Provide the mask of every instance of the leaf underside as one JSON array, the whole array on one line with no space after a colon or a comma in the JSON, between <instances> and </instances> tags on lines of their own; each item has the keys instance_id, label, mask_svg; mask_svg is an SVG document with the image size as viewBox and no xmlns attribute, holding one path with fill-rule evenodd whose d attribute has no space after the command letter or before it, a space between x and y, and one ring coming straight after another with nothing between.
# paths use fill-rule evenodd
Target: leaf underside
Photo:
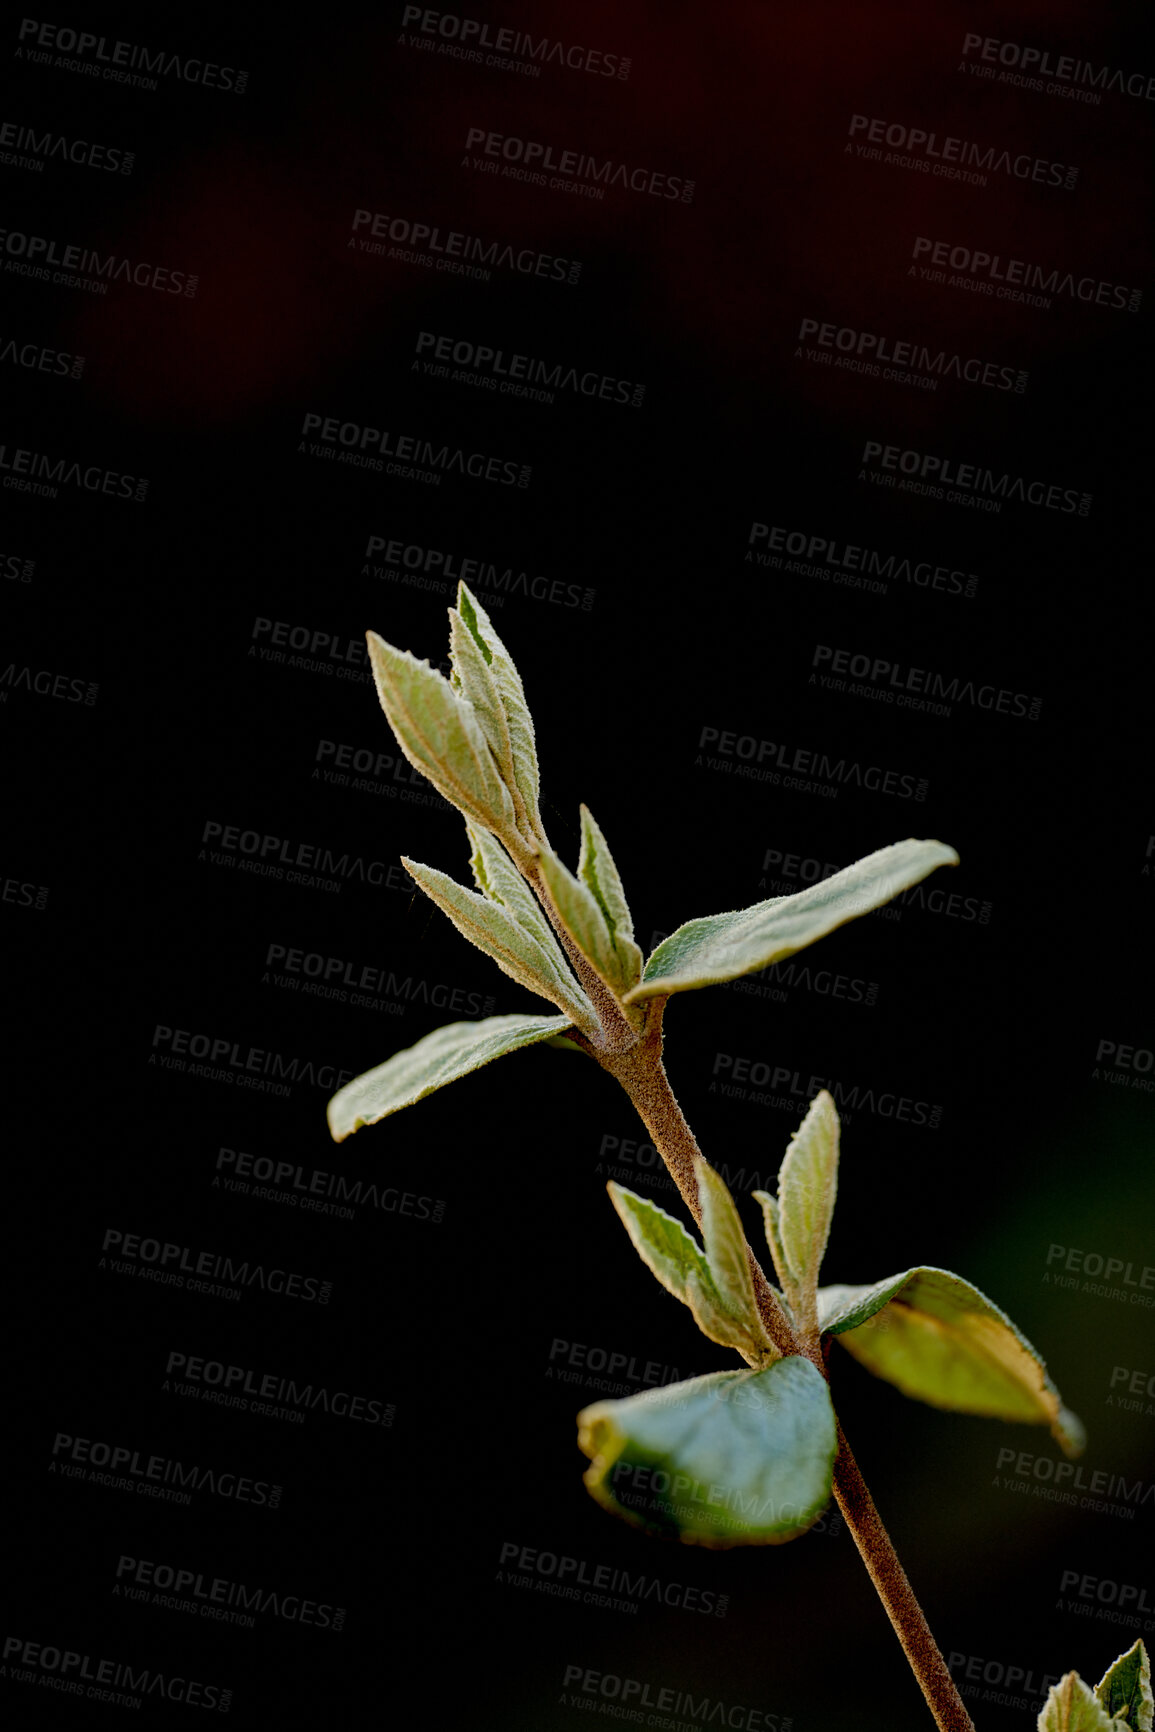
<instances>
[{"instance_id":1,"label":"leaf underside","mask_svg":"<svg viewBox=\"0 0 1155 1732\"><path fill-rule=\"evenodd\" d=\"M1046 1424L1067 1455L1079 1455L1083 1446L1083 1429L1076 1416L1064 1407L1041 1357L1005 1314L972 1284L945 1270L922 1266L866 1287L831 1286L818 1291L820 1329L836 1336L864 1367L910 1396L940 1408L1021 1422Z\"/></svg>"},{"instance_id":2,"label":"leaf underside","mask_svg":"<svg viewBox=\"0 0 1155 1732\"><path fill-rule=\"evenodd\" d=\"M584 1480L592 1495L610 1511L651 1534L714 1548L782 1544L809 1529L829 1501L837 1435L827 1384L809 1360L791 1355L760 1371L716 1373L620 1400L597 1403L579 1414L579 1446L592 1460Z\"/></svg>"},{"instance_id":3,"label":"leaf underside","mask_svg":"<svg viewBox=\"0 0 1155 1732\"><path fill-rule=\"evenodd\" d=\"M446 1025L347 1084L328 1102L327 1117L331 1135L338 1143L364 1125L369 1125L423 1099L431 1093L506 1054L562 1034L572 1026L566 1016L542 1017L514 1014Z\"/></svg>"},{"instance_id":4,"label":"leaf underside","mask_svg":"<svg viewBox=\"0 0 1155 1732\"><path fill-rule=\"evenodd\" d=\"M795 894L767 899L742 910L691 920L661 942L647 961L641 982L624 997L627 1003L729 981L791 956L847 921L875 910L940 866L959 864L955 850L937 841L909 839L878 850L828 878Z\"/></svg>"}]
</instances>

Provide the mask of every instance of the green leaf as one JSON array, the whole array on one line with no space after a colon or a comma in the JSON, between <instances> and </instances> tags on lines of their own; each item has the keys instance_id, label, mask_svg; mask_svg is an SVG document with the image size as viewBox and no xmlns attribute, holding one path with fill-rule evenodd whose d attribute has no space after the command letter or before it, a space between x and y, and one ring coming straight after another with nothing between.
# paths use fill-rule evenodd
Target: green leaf
<instances>
[{"instance_id":1,"label":"green leaf","mask_svg":"<svg viewBox=\"0 0 1155 1732\"><path fill-rule=\"evenodd\" d=\"M1120 1723L1109 1716L1089 1688L1075 1671L1065 1675L1058 1685L1052 1687L1037 1721L1037 1732L1119 1732Z\"/></svg>"},{"instance_id":2,"label":"green leaf","mask_svg":"<svg viewBox=\"0 0 1155 1732\"><path fill-rule=\"evenodd\" d=\"M547 951L563 974L569 975L569 967L543 909L500 841L488 832L467 822L467 832L472 848L470 864L476 885L486 899L502 906L521 927Z\"/></svg>"},{"instance_id":3,"label":"green leaf","mask_svg":"<svg viewBox=\"0 0 1155 1732\"><path fill-rule=\"evenodd\" d=\"M329 1102L327 1116L331 1136L338 1143L357 1130L418 1102L436 1090L508 1053L558 1035L569 1026L568 1018L506 1015L446 1025L345 1085Z\"/></svg>"},{"instance_id":4,"label":"green leaf","mask_svg":"<svg viewBox=\"0 0 1155 1732\"><path fill-rule=\"evenodd\" d=\"M785 1292L790 1293L796 1289L796 1277L787 1259L781 1241L779 1204L775 1197L766 1192L755 1191L750 1194L762 1207L766 1235L776 1272Z\"/></svg>"},{"instance_id":5,"label":"green leaf","mask_svg":"<svg viewBox=\"0 0 1155 1732\"><path fill-rule=\"evenodd\" d=\"M706 1255L680 1222L656 1205L612 1181L606 1185L610 1198L638 1253L664 1288L689 1307L699 1328L709 1339L742 1352L749 1362L759 1367L779 1353L766 1336L755 1310L753 1325L748 1315L736 1315L719 1290Z\"/></svg>"},{"instance_id":6,"label":"green leaf","mask_svg":"<svg viewBox=\"0 0 1155 1732\"><path fill-rule=\"evenodd\" d=\"M619 965L612 938L597 900L584 883L569 872L562 862L548 850L542 850L538 855L536 864L560 919L570 936L604 982L613 989Z\"/></svg>"},{"instance_id":7,"label":"green leaf","mask_svg":"<svg viewBox=\"0 0 1155 1732\"><path fill-rule=\"evenodd\" d=\"M578 982L569 971L559 947L550 939L549 946L542 942L499 903L459 885L444 873L402 857L402 863L417 883L447 915L460 933L494 960L506 975L557 1005L570 1021L589 1033L599 1027L597 1016Z\"/></svg>"},{"instance_id":8,"label":"green leaf","mask_svg":"<svg viewBox=\"0 0 1155 1732\"><path fill-rule=\"evenodd\" d=\"M757 1308L742 1222L729 1191L719 1174L700 1155L694 1154L694 1162L705 1254L713 1282L725 1313L739 1324L749 1340L750 1352L771 1347Z\"/></svg>"},{"instance_id":9,"label":"green leaf","mask_svg":"<svg viewBox=\"0 0 1155 1732\"><path fill-rule=\"evenodd\" d=\"M1081 1422L1065 1408L1040 1356L1004 1313L968 1281L949 1272L923 1265L867 1287L828 1287L818 1292L819 1326L824 1331L835 1335L866 1369L897 1386L904 1394L939 1408L1047 1426L1068 1457L1081 1454L1084 1440Z\"/></svg>"},{"instance_id":10,"label":"green leaf","mask_svg":"<svg viewBox=\"0 0 1155 1732\"><path fill-rule=\"evenodd\" d=\"M519 830L528 838L529 827L523 801L515 779L513 755L506 710L488 657L458 611L452 607L449 611L450 627L450 658L453 668L451 687L472 705L494 758L500 775L512 798Z\"/></svg>"},{"instance_id":11,"label":"green leaf","mask_svg":"<svg viewBox=\"0 0 1155 1732\"><path fill-rule=\"evenodd\" d=\"M1133 1646L1116 1659L1095 1689L1095 1695L1106 1711L1131 1732L1152 1732L1155 1715L1155 1700L1152 1693L1150 1660L1143 1640L1136 1640Z\"/></svg>"},{"instance_id":12,"label":"green leaf","mask_svg":"<svg viewBox=\"0 0 1155 1732\"><path fill-rule=\"evenodd\" d=\"M729 981L783 959L818 940L843 923L878 908L943 864L957 865L958 857L953 849L937 841L909 839L879 850L828 878L793 895L771 898L743 910L690 920L662 942L647 961L641 983L626 996L626 1003Z\"/></svg>"},{"instance_id":13,"label":"green leaf","mask_svg":"<svg viewBox=\"0 0 1155 1732\"><path fill-rule=\"evenodd\" d=\"M678 1220L650 1201L611 1181L606 1184L611 1200L636 1250L663 1287L685 1304L689 1305L688 1278L692 1272L705 1282L711 1279L707 1262L700 1247Z\"/></svg>"},{"instance_id":14,"label":"green leaf","mask_svg":"<svg viewBox=\"0 0 1155 1732\"><path fill-rule=\"evenodd\" d=\"M618 872L603 834L585 804L581 806L581 847L578 865L578 876L595 898L609 931L614 957L614 977L611 983L621 993L638 983L642 973L643 959L641 950L634 940L632 919Z\"/></svg>"},{"instance_id":15,"label":"green leaf","mask_svg":"<svg viewBox=\"0 0 1155 1732\"><path fill-rule=\"evenodd\" d=\"M779 1172L779 1231L785 1258L796 1279L790 1301L805 1325L816 1326L815 1294L818 1272L825 1252L836 1198L839 1151L839 1119L832 1096L824 1089L816 1095L800 1128L793 1135Z\"/></svg>"},{"instance_id":16,"label":"green leaf","mask_svg":"<svg viewBox=\"0 0 1155 1732\"><path fill-rule=\"evenodd\" d=\"M609 1510L650 1533L715 1548L747 1544L782 1544L809 1529L829 1501L836 1440L834 1415L825 1381L809 1360L791 1355L760 1371L712 1374L619 1400L599 1402L579 1413L579 1446L592 1461L584 1480L592 1495Z\"/></svg>"},{"instance_id":17,"label":"green leaf","mask_svg":"<svg viewBox=\"0 0 1155 1732\"><path fill-rule=\"evenodd\" d=\"M511 656L496 632L486 611L463 583L459 581L457 603L460 615L486 661L503 708L512 761L514 782L529 822L530 834L539 842L547 846L539 809L539 770L534 729L520 676Z\"/></svg>"},{"instance_id":18,"label":"green leaf","mask_svg":"<svg viewBox=\"0 0 1155 1732\"><path fill-rule=\"evenodd\" d=\"M473 705L455 691L437 669L390 645L370 630L367 635L371 667L381 705L406 759L467 817L528 853L527 845L517 837L514 806Z\"/></svg>"}]
</instances>

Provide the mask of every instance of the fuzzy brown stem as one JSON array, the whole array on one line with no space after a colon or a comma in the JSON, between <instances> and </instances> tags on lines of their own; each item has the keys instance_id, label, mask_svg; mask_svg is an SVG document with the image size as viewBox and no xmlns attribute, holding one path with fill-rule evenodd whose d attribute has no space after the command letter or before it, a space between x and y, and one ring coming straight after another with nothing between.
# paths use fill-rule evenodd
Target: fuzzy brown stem
<instances>
[{"instance_id":1,"label":"fuzzy brown stem","mask_svg":"<svg viewBox=\"0 0 1155 1732\"><path fill-rule=\"evenodd\" d=\"M833 1478L834 1495L940 1732L975 1732L972 1724L836 1418L838 1445ZM587 1051L622 1084L638 1111L697 1225L702 1225L693 1157L701 1152L672 1091L661 1060L661 1022L665 999L652 1000L644 1038L631 1051L615 1053L600 1051L583 1041ZM803 1354L828 1379L824 1355L817 1337L800 1341L752 1251L746 1246L760 1315L770 1337L782 1354Z\"/></svg>"},{"instance_id":2,"label":"fuzzy brown stem","mask_svg":"<svg viewBox=\"0 0 1155 1732\"><path fill-rule=\"evenodd\" d=\"M941 1732L974 1732L974 1727L875 1506L840 1424L838 1424L838 1450L834 1471L834 1492L836 1501L930 1709Z\"/></svg>"}]
</instances>

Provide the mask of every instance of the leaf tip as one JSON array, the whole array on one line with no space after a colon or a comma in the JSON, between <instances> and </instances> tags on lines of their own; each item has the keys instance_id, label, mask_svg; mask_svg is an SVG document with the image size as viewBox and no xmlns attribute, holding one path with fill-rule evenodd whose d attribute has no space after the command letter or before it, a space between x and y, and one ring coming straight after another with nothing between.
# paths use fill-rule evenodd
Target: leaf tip
<instances>
[{"instance_id":1,"label":"leaf tip","mask_svg":"<svg viewBox=\"0 0 1155 1732\"><path fill-rule=\"evenodd\" d=\"M1084 1453L1087 1440L1086 1431L1081 1419L1070 1409L1060 1404L1058 1412L1051 1426L1051 1434L1058 1443L1067 1459L1076 1459Z\"/></svg>"}]
</instances>

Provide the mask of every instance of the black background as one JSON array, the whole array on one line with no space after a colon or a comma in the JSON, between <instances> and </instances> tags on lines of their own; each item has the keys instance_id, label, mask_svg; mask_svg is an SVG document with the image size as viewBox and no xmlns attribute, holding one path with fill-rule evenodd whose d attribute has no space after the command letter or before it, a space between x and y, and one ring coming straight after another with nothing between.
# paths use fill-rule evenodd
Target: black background
<instances>
[{"instance_id":1,"label":"black background","mask_svg":"<svg viewBox=\"0 0 1155 1732\"><path fill-rule=\"evenodd\" d=\"M963 862L926 883L942 897L845 927L804 960L878 988L872 1004L795 985L778 998L718 988L670 1004L666 1066L707 1156L731 1176L754 1244L758 1213L743 1192L772 1177L815 1076L941 1108L936 1128L851 1110L826 1280L867 1281L922 1261L963 1272L1014 1316L1089 1429L1084 1467L1142 1483L1129 1519L1030 1495L1053 1481L1004 1469L1000 1449L1060 1460L1045 1432L933 1412L836 1359L834 1394L869 1484L981 1728L1030 1726L1045 1679L1075 1666L1093 1680L1153 1617L1151 1398L1121 1412L1113 1370L1155 1372L1150 1313L1124 1281L1056 1289L1055 1244L1141 1271L1155 1262L1149 1146L1152 1025L1141 953L1151 898L1148 673L1149 101L1109 89L1093 104L975 77L961 51L967 32L1147 74L1155 60L1130 8L827 6L493 7L486 20L631 60L627 78L545 64L536 79L414 48L395 9L310 19L204 10L161 22L100 8L60 24L249 72L243 94L163 76L154 92L19 57L19 20L7 30L4 121L136 153L131 171L3 165L5 228L197 276L191 297L114 281L103 296L5 270L4 339L86 358L80 379L3 359L5 482L17 447L149 480L146 499L5 488L6 933L10 972L10 1546L4 1635L213 1683L241 1724L371 1725L404 1710L416 1726L580 1728L608 1695L570 1702L567 1667L762 1711L772 1732L922 1728L930 1720L844 1528L835 1519L790 1548L710 1553L644 1540L597 1508L582 1486L573 1415L606 1391L579 1348L688 1374L732 1366L638 1264L603 1192L609 1176L675 1207L642 1137L628 1100L580 1057L539 1047L337 1147L324 1125L331 1068L355 1075L438 1025L435 985L492 1012L534 1004L401 883L344 881L336 894L212 862L205 826L227 825L390 865L403 853L465 877L461 821L405 772L342 786L316 776L320 743L395 752L357 648L366 628L439 663L451 590L375 573L372 535L513 571L507 591L475 586L521 668L538 729L546 825L572 866L584 798L618 858L643 946L689 917L791 889L766 853L840 865L905 835L942 837ZM250 1631L112 1593L123 1555L346 1607L340 1633L263 1615ZM163 1384L174 1351L393 1403L389 1427L312 1412L301 1426L178 1396ZM100 1266L110 1229L331 1280L327 1305L250 1290L235 1304ZM472 126L694 181L689 203L610 187L600 202L471 170L464 142ZM435 486L315 458L301 448L308 413L533 466L527 488L445 474ZM497 269L483 282L350 247L354 210L371 210L582 263L574 285ZM644 384L640 408L563 391L546 406L414 370L421 331ZM281 1484L276 1511L200 1492L184 1507L59 1473L61 1433ZM1137 312L1058 295L1036 308L910 275L918 235L1144 291ZM847 153L855 113L1079 168L1073 190L992 172L982 187ZM1028 372L1023 394L942 378L934 391L806 360L805 318ZM867 440L1090 494L1086 516L1006 499L997 513L866 481ZM1037 720L957 701L944 717L811 682L817 644L1042 700ZM754 522L978 577L970 596L892 576L883 594L745 559ZM337 1219L213 1186L221 1147L391 1187L414 1200ZM648 1599L632 1614L549 1595L534 1569L498 1574L511 1545L729 1597L721 1618ZM278 1097L161 1066L158 1026L297 1057L317 1074ZM388 1015L277 986L270 945L380 968L411 986ZM18 1679L2 1674L17 1724L184 1724L205 1711L151 1696L138 1712ZM896 773L897 794L841 783L834 797L735 774L762 741ZM716 1088L740 1060L798 1073L790 1110ZM266 660L266 621L326 639L306 665ZM1113 1624L1118 1594L1060 1586L1073 1573L1146 1591L1140 1626ZM42 670L80 682L58 699L34 689ZM1099 1062L1105 1041L1138 1054L1122 1067Z\"/></svg>"}]
</instances>

